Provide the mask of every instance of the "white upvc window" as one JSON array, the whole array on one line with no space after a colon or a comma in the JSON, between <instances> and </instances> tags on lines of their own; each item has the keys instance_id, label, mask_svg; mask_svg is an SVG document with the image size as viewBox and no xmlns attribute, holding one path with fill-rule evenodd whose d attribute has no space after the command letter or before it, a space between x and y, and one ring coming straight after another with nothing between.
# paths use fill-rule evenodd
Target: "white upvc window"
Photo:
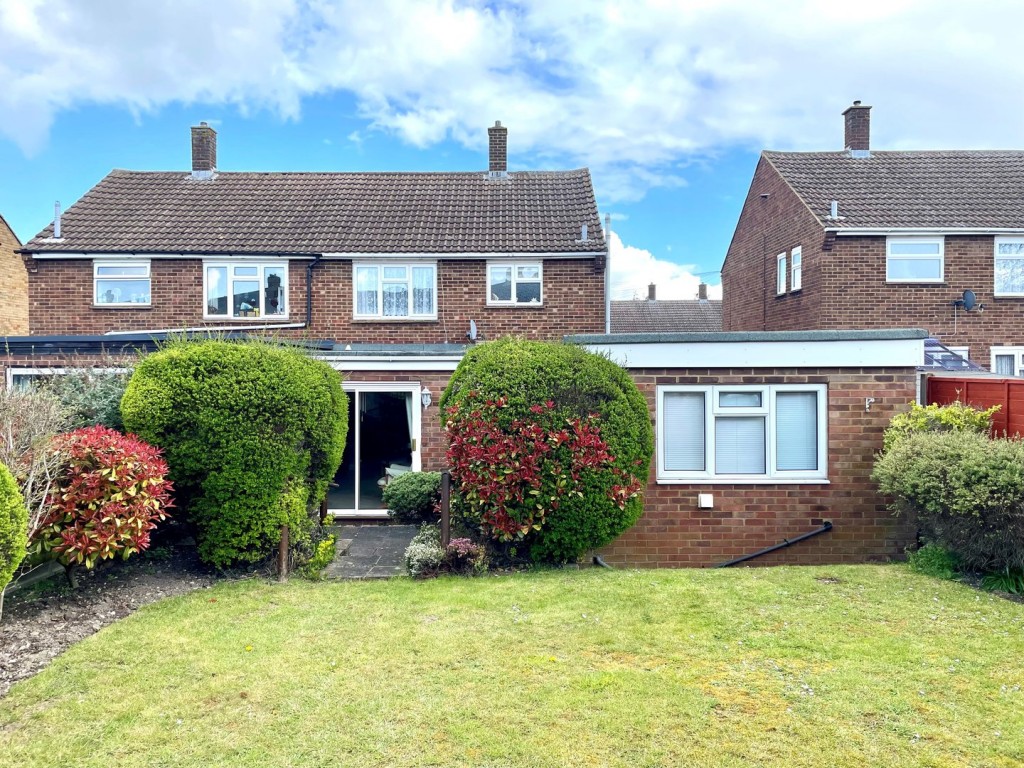
<instances>
[{"instance_id":1,"label":"white upvc window","mask_svg":"<svg viewBox=\"0 0 1024 768\"><path fill-rule=\"evenodd\" d=\"M760 482L819 482L827 480L827 386L814 384L787 385L728 385L704 386L664 385L657 389L657 477L660 482L708 483L713 482L747 483Z\"/></svg>"},{"instance_id":2,"label":"white upvc window","mask_svg":"<svg viewBox=\"0 0 1024 768\"><path fill-rule=\"evenodd\" d=\"M996 237L994 245L994 295L999 296L1024 296L1024 238L1018 237Z\"/></svg>"},{"instance_id":3,"label":"white upvc window","mask_svg":"<svg viewBox=\"0 0 1024 768\"><path fill-rule=\"evenodd\" d=\"M488 293L487 304L494 306L534 306L541 305L543 300L543 270L541 262L488 262Z\"/></svg>"},{"instance_id":4,"label":"white upvc window","mask_svg":"<svg viewBox=\"0 0 1024 768\"><path fill-rule=\"evenodd\" d=\"M783 295L786 291L787 254L784 252L777 255L777 295Z\"/></svg>"},{"instance_id":5,"label":"white upvc window","mask_svg":"<svg viewBox=\"0 0 1024 768\"><path fill-rule=\"evenodd\" d=\"M437 318L437 262L408 263L376 262L372 263L357 263L353 265L354 319L395 319L429 320Z\"/></svg>"},{"instance_id":6,"label":"white upvc window","mask_svg":"<svg viewBox=\"0 0 1024 768\"><path fill-rule=\"evenodd\" d=\"M116 261L94 261L94 305L102 307L134 307L151 305L151 269L149 260L120 260Z\"/></svg>"},{"instance_id":7,"label":"white upvc window","mask_svg":"<svg viewBox=\"0 0 1024 768\"><path fill-rule=\"evenodd\" d=\"M886 242L886 281L896 283L941 283L944 279L944 237L916 237L890 236Z\"/></svg>"},{"instance_id":8,"label":"white upvc window","mask_svg":"<svg viewBox=\"0 0 1024 768\"><path fill-rule=\"evenodd\" d=\"M286 318L288 311L288 262L263 263L243 261L227 262L206 261L204 265L204 317L209 318Z\"/></svg>"},{"instance_id":9,"label":"white upvc window","mask_svg":"<svg viewBox=\"0 0 1024 768\"><path fill-rule=\"evenodd\" d=\"M799 291L802 286L802 248L798 246L791 250L791 268L790 291Z\"/></svg>"},{"instance_id":10,"label":"white upvc window","mask_svg":"<svg viewBox=\"0 0 1024 768\"><path fill-rule=\"evenodd\" d=\"M991 372L999 375L1024 377L1024 346L993 346L990 351L991 357Z\"/></svg>"}]
</instances>

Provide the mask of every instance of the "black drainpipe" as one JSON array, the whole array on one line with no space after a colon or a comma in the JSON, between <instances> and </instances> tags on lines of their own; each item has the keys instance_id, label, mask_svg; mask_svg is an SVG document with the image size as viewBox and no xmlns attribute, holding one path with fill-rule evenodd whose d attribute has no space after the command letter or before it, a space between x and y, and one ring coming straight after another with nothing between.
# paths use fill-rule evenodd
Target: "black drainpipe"
<instances>
[{"instance_id":1,"label":"black drainpipe","mask_svg":"<svg viewBox=\"0 0 1024 768\"><path fill-rule=\"evenodd\" d=\"M307 291L306 304L306 318L305 325L307 330L311 328L312 314L312 274L313 268L322 260L322 254L318 254L312 261L307 264L306 271L306 287Z\"/></svg>"},{"instance_id":2,"label":"black drainpipe","mask_svg":"<svg viewBox=\"0 0 1024 768\"><path fill-rule=\"evenodd\" d=\"M785 539L780 543L740 557L721 563L715 565L714 568L724 568L750 560L792 545L832 530L833 526L831 522L826 521L821 527L800 535L792 539Z\"/></svg>"}]
</instances>

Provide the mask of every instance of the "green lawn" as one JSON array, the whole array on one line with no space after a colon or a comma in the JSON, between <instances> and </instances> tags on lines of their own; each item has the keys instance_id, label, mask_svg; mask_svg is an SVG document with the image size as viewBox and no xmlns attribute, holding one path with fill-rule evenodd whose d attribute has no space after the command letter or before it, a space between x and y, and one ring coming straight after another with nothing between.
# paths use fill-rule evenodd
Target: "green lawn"
<instances>
[{"instance_id":1,"label":"green lawn","mask_svg":"<svg viewBox=\"0 0 1024 768\"><path fill-rule=\"evenodd\" d=\"M0 764L14 766L882 766L1020 766L1024 758L1024 605L913 574L900 565L732 570L543 572L478 579L368 583L233 583L150 606L72 648L41 675L16 685L0 706Z\"/></svg>"}]
</instances>

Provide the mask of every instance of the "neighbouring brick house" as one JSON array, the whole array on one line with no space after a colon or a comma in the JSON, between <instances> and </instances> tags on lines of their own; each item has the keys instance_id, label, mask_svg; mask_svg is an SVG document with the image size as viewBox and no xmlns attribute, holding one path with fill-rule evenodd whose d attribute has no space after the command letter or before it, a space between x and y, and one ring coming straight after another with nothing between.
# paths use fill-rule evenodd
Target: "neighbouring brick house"
<instances>
[{"instance_id":1,"label":"neighbouring brick house","mask_svg":"<svg viewBox=\"0 0 1024 768\"><path fill-rule=\"evenodd\" d=\"M2 364L8 385L85 366L118 367L133 349L150 349L168 333L282 334L302 339L343 375L350 398L350 439L327 505L337 516L384 517L380 485L402 471L443 468L445 447L437 401L469 344L510 333L582 344L622 361L648 397L657 434L657 452L641 523L606 551L613 562L650 566L707 565L777 543L829 520L834 529L776 557L792 562L834 562L898 555L906 536L878 500L867 476L885 424L914 397L915 367L921 362L924 331L751 334L717 334L715 310L698 300L682 311L710 324L691 334L607 335L606 244L588 171L507 172L505 158L506 132L499 124L490 129L490 169L464 173L238 173L217 171L215 135L207 125L193 128L193 172L112 172L65 213L56 239L50 226L22 249L29 276L31 336L7 339Z\"/></svg>"},{"instance_id":2,"label":"neighbouring brick house","mask_svg":"<svg viewBox=\"0 0 1024 768\"><path fill-rule=\"evenodd\" d=\"M772 330L922 327L946 346L999 373L1018 374L1024 369L1024 151L875 151L870 149L870 108L857 102L845 111L845 150L830 152L762 152L723 266L723 330ZM972 291L979 307L966 312L963 291Z\"/></svg>"},{"instance_id":3,"label":"neighbouring brick house","mask_svg":"<svg viewBox=\"0 0 1024 768\"><path fill-rule=\"evenodd\" d=\"M0 216L0 273L5 281L5 298L0 307L0 335L22 335L28 333L28 282L24 265L18 253L22 244L2 216Z\"/></svg>"}]
</instances>

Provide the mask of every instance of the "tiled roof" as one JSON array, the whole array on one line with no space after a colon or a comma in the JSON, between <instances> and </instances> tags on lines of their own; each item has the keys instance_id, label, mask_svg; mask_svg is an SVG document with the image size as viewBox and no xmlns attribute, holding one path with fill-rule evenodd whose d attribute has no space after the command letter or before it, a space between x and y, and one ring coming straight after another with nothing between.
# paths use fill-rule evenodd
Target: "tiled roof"
<instances>
[{"instance_id":1,"label":"tiled roof","mask_svg":"<svg viewBox=\"0 0 1024 768\"><path fill-rule=\"evenodd\" d=\"M362 252L401 253L552 252L592 252L604 249L604 239L588 169L551 172L513 172L498 180L482 172L385 173L287 173L219 172L210 180L193 179L189 173L113 171L63 214L61 241L52 241L52 225L26 244L27 250L87 252L293 253ZM588 241L580 242L582 224L588 227Z\"/></svg>"},{"instance_id":2,"label":"tiled roof","mask_svg":"<svg viewBox=\"0 0 1024 768\"><path fill-rule=\"evenodd\" d=\"M869 157L853 157L847 152L794 153L766 151L762 154L792 187L825 227L952 227L993 228L1024 227L1024 151L872 151ZM830 202L838 200L839 220L829 220Z\"/></svg>"},{"instance_id":3,"label":"tiled roof","mask_svg":"<svg viewBox=\"0 0 1024 768\"><path fill-rule=\"evenodd\" d=\"M630 300L630 301L611 301L611 330L613 334L624 333L688 333L717 332L722 330L722 302L718 300Z\"/></svg>"}]
</instances>

